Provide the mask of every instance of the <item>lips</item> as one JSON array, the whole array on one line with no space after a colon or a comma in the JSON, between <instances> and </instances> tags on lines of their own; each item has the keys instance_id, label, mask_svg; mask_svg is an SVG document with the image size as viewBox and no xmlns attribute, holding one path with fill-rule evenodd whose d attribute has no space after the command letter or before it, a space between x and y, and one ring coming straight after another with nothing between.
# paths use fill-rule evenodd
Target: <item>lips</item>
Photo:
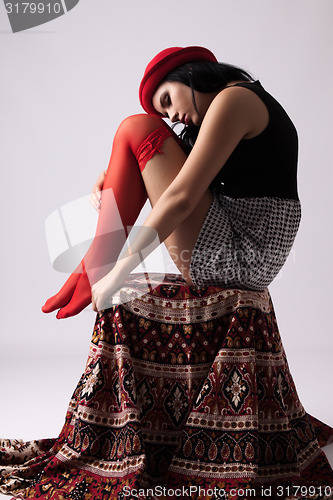
<instances>
[{"instance_id":1,"label":"lips","mask_svg":"<svg viewBox=\"0 0 333 500\"><path fill-rule=\"evenodd\" d=\"M191 119L192 118L190 118L186 116L185 117L185 125L189 126L194 124L193 123Z\"/></svg>"},{"instance_id":2,"label":"lips","mask_svg":"<svg viewBox=\"0 0 333 500\"><path fill-rule=\"evenodd\" d=\"M188 119L186 115L184 115L181 119L180 121L185 125L186 125L190 124L188 123Z\"/></svg>"},{"instance_id":3,"label":"lips","mask_svg":"<svg viewBox=\"0 0 333 500\"><path fill-rule=\"evenodd\" d=\"M179 120L182 124L186 125L186 126L191 124L191 122L189 118L188 119L187 115L185 115Z\"/></svg>"}]
</instances>

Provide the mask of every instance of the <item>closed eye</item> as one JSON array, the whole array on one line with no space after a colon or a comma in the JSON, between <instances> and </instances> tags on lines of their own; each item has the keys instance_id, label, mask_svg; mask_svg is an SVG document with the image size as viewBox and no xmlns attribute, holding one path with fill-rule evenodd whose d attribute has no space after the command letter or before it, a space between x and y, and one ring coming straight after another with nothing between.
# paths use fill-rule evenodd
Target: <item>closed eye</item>
<instances>
[{"instance_id":1,"label":"closed eye","mask_svg":"<svg viewBox=\"0 0 333 500\"><path fill-rule=\"evenodd\" d=\"M161 95L160 100L160 104L163 109L168 108L171 104L171 100L170 96L168 92L165 92ZM165 116L168 116L166 113Z\"/></svg>"}]
</instances>

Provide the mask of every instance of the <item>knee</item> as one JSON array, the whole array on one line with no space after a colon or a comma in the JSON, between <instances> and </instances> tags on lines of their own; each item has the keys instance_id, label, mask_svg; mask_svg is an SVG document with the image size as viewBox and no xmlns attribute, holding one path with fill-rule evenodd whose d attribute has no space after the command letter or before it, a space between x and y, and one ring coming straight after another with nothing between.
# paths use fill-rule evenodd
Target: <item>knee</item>
<instances>
[{"instance_id":1,"label":"knee","mask_svg":"<svg viewBox=\"0 0 333 500\"><path fill-rule=\"evenodd\" d=\"M145 138L155 130L162 127L170 128L164 121L161 117L144 114L143 113L129 116L122 121L119 126L117 132L116 136L121 136L123 139L128 138L130 141L136 138L135 143Z\"/></svg>"},{"instance_id":2,"label":"knee","mask_svg":"<svg viewBox=\"0 0 333 500\"><path fill-rule=\"evenodd\" d=\"M148 115L142 113L129 116L122 121L118 129L126 133L133 134L131 133L137 134L141 129L143 132L143 134L147 135L152 132L157 128L160 128L161 126L169 128L168 126L161 117Z\"/></svg>"},{"instance_id":3,"label":"knee","mask_svg":"<svg viewBox=\"0 0 333 500\"><path fill-rule=\"evenodd\" d=\"M138 114L130 115L121 122L120 126L128 127L133 126L147 126L158 127L162 125L166 125L166 124L162 118L162 117L157 116L149 115L145 113L140 113Z\"/></svg>"},{"instance_id":4,"label":"knee","mask_svg":"<svg viewBox=\"0 0 333 500\"><path fill-rule=\"evenodd\" d=\"M153 133L156 131L156 137L154 137L154 142L158 142L157 146L164 141L166 137L174 134L170 128L161 117L144 114L135 114L137 115L132 115L124 119L121 123L117 131L116 136L117 140L121 140L123 143L127 144L137 159L140 154L141 149L146 147L147 139L151 138ZM148 140L150 147L154 153L155 148L151 145L149 140Z\"/></svg>"}]
</instances>

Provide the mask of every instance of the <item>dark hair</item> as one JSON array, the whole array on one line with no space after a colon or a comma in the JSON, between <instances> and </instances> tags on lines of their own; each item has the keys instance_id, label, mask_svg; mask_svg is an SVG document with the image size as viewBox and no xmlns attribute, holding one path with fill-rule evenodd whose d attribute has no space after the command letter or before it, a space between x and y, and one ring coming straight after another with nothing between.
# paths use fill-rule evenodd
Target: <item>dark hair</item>
<instances>
[{"instance_id":1,"label":"dark hair","mask_svg":"<svg viewBox=\"0 0 333 500\"><path fill-rule=\"evenodd\" d=\"M168 74L163 81L170 81L183 83L192 89L192 97L195 108L197 110L194 95L194 90L204 93L214 92L222 89L230 82L239 80L252 81L253 77L246 71L238 67L224 63L219 63L208 61L195 61L197 62L187 63L180 66ZM182 140L184 149L188 154L193 147L199 131L199 127L192 125L185 127L179 135Z\"/></svg>"}]
</instances>

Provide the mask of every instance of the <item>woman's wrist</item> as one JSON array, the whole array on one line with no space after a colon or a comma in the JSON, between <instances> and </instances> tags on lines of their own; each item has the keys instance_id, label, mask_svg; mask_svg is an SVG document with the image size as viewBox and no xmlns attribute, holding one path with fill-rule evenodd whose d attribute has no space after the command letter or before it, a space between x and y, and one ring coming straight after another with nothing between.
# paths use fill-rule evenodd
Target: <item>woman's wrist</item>
<instances>
[{"instance_id":1,"label":"woman's wrist","mask_svg":"<svg viewBox=\"0 0 333 500\"><path fill-rule=\"evenodd\" d=\"M120 258L116 263L111 272L114 276L116 276L120 281L121 279L125 281L128 277L129 274L141 263L142 259L141 260L138 253L135 254Z\"/></svg>"}]
</instances>

